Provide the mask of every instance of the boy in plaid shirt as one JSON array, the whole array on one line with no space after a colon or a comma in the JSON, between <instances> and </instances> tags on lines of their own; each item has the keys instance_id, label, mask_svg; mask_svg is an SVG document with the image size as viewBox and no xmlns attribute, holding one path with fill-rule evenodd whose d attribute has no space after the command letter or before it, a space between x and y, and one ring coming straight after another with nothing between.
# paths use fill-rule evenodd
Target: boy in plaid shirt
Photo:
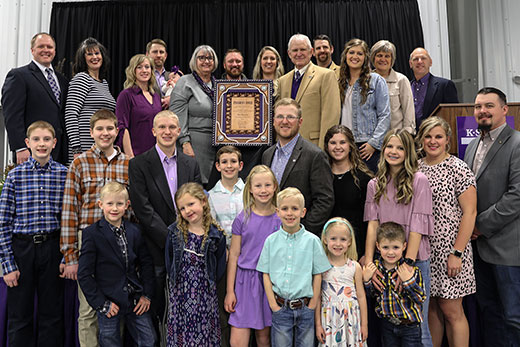
<instances>
[{"instance_id":1,"label":"boy in plaid shirt","mask_svg":"<svg viewBox=\"0 0 520 347\"><path fill-rule=\"evenodd\" d=\"M70 166L67 176L64 193L61 226L61 248L66 264L63 276L68 279L77 280L78 263L81 235L82 230L101 219L102 211L96 206L101 188L109 181L116 181L128 187L128 168L129 158L122 153L118 147L114 145L118 132L117 119L114 113L108 110L102 109L93 114L90 120L90 133L96 143L91 148L74 159ZM81 290L78 287L78 293L80 304L78 322L78 333L81 347L98 346L97 338L98 332L96 312L87 302Z\"/></svg>"},{"instance_id":2,"label":"boy in plaid shirt","mask_svg":"<svg viewBox=\"0 0 520 347\"><path fill-rule=\"evenodd\" d=\"M65 166L54 161L51 157L51 152L56 144L55 131L51 124L44 121L36 121L28 127L25 143L32 153L28 160L10 171L5 181L0 199L0 260L2 265L3 279L8 287L7 294L9 346L34 346L37 340L39 346L63 346L62 312L63 308L63 283L59 276L61 255L59 251L60 214L63 197L63 191L67 170ZM34 300L36 290L38 298L38 335L36 339L33 332Z\"/></svg>"}]
</instances>

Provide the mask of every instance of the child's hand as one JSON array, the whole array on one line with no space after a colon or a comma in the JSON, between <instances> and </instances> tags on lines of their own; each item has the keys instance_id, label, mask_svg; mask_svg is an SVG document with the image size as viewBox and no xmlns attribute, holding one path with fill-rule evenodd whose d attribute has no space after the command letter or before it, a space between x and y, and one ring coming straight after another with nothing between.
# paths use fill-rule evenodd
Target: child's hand
<instances>
[{"instance_id":1,"label":"child's hand","mask_svg":"<svg viewBox=\"0 0 520 347\"><path fill-rule=\"evenodd\" d=\"M270 306L271 309L273 313L277 312L282 309L281 308L277 303L273 306Z\"/></svg>"},{"instance_id":2,"label":"child's hand","mask_svg":"<svg viewBox=\"0 0 520 347\"><path fill-rule=\"evenodd\" d=\"M224 308L228 313L232 313L236 311L235 310L234 308L236 304L236 297L234 292L228 292L225 297L224 304Z\"/></svg>"},{"instance_id":3,"label":"child's hand","mask_svg":"<svg viewBox=\"0 0 520 347\"><path fill-rule=\"evenodd\" d=\"M398 266L396 271L398 275L401 282L405 282L409 280L413 277L414 271L413 267L410 266L406 264L400 264L402 265Z\"/></svg>"},{"instance_id":4,"label":"child's hand","mask_svg":"<svg viewBox=\"0 0 520 347\"><path fill-rule=\"evenodd\" d=\"M373 262L370 262L363 267L363 280L364 282L368 282L372 277L376 271L377 269L377 268Z\"/></svg>"},{"instance_id":5,"label":"child's hand","mask_svg":"<svg viewBox=\"0 0 520 347\"><path fill-rule=\"evenodd\" d=\"M7 286L12 288L18 286L18 280L20 276L20 272L19 270L15 270L3 276L3 279Z\"/></svg>"},{"instance_id":6,"label":"child's hand","mask_svg":"<svg viewBox=\"0 0 520 347\"><path fill-rule=\"evenodd\" d=\"M135 312L137 316L139 316L143 314L149 310L150 306L150 300L144 296L141 296L138 303L137 304L134 309L133 312Z\"/></svg>"},{"instance_id":7,"label":"child's hand","mask_svg":"<svg viewBox=\"0 0 520 347\"><path fill-rule=\"evenodd\" d=\"M319 342L323 344L325 341L325 332L321 324L317 324L316 327L316 336Z\"/></svg>"},{"instance_id":8,"label":"child's hand","mask_svg":"<svg viewBox=\"0 0 520 347\"><path fill-rule=\"evenodd\" d=\"M368 326L362 324L361 327L361 332L362 340L363 342L367 340L368 336Z\"/></svg>"},{"instance_id":9,"label":"child's hand","mask_svg":"<svg viewBox=\"0 0 520 347\"><path fill-rule=\"evenodd\" d=\"M109 318L113 317L117 315L119 311L119 306L112 302L109 310L106 314L107 318Z\"/></svg>"}]
</instances>

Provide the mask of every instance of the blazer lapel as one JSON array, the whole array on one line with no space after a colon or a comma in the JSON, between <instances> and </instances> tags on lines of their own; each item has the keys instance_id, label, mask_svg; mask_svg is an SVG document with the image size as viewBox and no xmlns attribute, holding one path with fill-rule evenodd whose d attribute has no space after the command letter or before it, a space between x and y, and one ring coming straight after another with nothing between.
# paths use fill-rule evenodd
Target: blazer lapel
<instances>
[{"instance_id":1,"label":"blazer lapel","mask_svg":"<svg viewBox=\"0 0 520 347\"><path fill-rule=\"evenodd\" d=\"M429 109L433 99L438 87L438 82L434 76L430 75L429 83L428 86L424 101L423 110L427 110ZM423 118L426 118L430 116L430 114L423 114Z\"/></svg>"},{"instance_id":2,"label":"blazer lapel","mask_svg":"<svg viewBox=\"0 0 520 347\"><path fill-rule=\"evenodd\" d=\"M48 81L42 72L37 65L33 62L29 65L29 66L34 76L42 85L49 95L53 101L55 103L59 106L58 102L50 86ZM64 99L61 95L60 100ZM60 84L61 91L63 89ZM59 83L58 81L55 83Z\"/></svg>"},{"instance_id":3,"label":"blazer lapel","mask_svg":"<svg viewBox=\"0 0 520 347\"><path fill-rule=\"evenodd\" d=\"M280 187L283 187L288 177L288 176L294 167L297 161L301 154L302 149L302 145L301 143L302 139L301 135L300 135L295 146L291 155L287 163L284 171L282 177L280 184Z\"/></svg>"},{"instance_id":4,"label":"blazer lapel","mask_svg":"<svg viewBox=\"0 0 520 347\"><path fill-rule=\"evenodd\" d=\"M314 77L315 73L315 68L314 64L311 63L311 64L308 68L303 77L296 96L296 100L297 102L301 102L301 100L305 92L311 81Z\"/></svg>"},{"instance_id":5,"label":"blazer lapel","mask_svg":"<svg viewBox=\"0 0 520 347\"><path fill-rule=\"evenodd\" d=\"M120 261L122 266L126 267L125 261L124 261L121 249L117 243L116 238L116 237L110 227L108 222L106 220L102 219L101 221L100 219L100 228L99 230L107 242L111 247L112 248L114 253Z\"/></svg>"},{"instance_id":6,"label":"blazer lapel","mask_svg":"<svg viewBox=\"0 0 520 347\"><path fill-rule=\"evenodd\" d=\"M494 142L490 149L486 155L482 164L476 176L477 181L484 170L485 170L499 150L505 143L510 137L512 132L510 127L506 125L506 129L505 127L500 134Z\"/></svg>"},{"instance_id":7,"label":"blazer lapel","mask_svg":"<svg viewBox=\"0 0 520 347\"><path fill-rule=\"evenodd\" d=\"M159 190L163 198L166 202L173 214L175 211L170 189L167 180L160 158L154 146L153 150L149 152L149 157L148 159L150 171L152 176L151 179L153 179Z\"/></svg>"}]
</instances>

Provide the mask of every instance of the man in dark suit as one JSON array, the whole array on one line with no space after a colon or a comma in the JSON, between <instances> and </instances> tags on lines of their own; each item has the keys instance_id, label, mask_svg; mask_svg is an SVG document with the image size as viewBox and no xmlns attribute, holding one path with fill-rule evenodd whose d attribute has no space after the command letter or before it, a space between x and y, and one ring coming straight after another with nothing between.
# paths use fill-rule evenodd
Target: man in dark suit
<instances>
[{"instance_id":1,"label":"man in dark suit","mask_svg":"<svg viewBox=\"0 0 520 347\"><path fill-rule=\"evenodd\" d=\"M428 52L424 48L418 47L411 53L409 61L410 67L413 71L415 78L411 81L411 85L414 98L414 102L416 118L416 128L419 129L421 123L425 118L429 117L438 105L442 103L459 103L456 88L452 81L444 78L434 76L429 72L432 65L432 60Z\"/></svg>"},{"instance_id":2,"label":"man in dark suit","mask_svg":"<svg viewBox=\"0 0 520 347\"><path fill-rule=\"evenodd\" d=\"M320 237L323 226L329 217L334 205L333 176L326 154L318 147L302 137L299 132L302 121L300 105L294 100L290 98L283 98L276 103L274 109L274 127L278 138L278 142L265 151L262 158L262 163L271 167L278 181L281 190L287 187L297 187L305 197L305 206L307 212L302 222L307 229Z\"/></svg>"},{"instance_id":3,"label":"man in dark suit","mask_svg":"<svg viewBox=\"0 0 520 347\"><path fill-rule=\"evenodd\" d=\"M169 225L176 221L176 213L174 201L174 196L178 187L187 182L194 182L201 183L201 179L199 167L195 159L186 155L181 151L177 151L175 144L180 133L179 121L177 116L169 110L165 110L158 113L154 119L152 132L156 138L156 145L146 152L139 155L132 159L129 164L129 180L131 205L140 224L143 228L143 234L153 258L156 278L156 294L155 299L152 303L152 310L155 317L161 319L165 304L164 292L166 271L165 270L165 245Z\"/></svg>"},{"instance_id":4,"label":"man in dark suit","mask_svg":"<svg viewBox=\"0 0 520 347\"><path fill-rule=\"evenodd\" d=\"M495 88L483 88L478 93L475 101L474 115L482 135L470 143L465 154L465 161L476 175L477 187L477 217L472 239L477 239L474 245L474 265L477 288L477 300L481 314L483 342L484 346L517 346L520 341L520 317L518 310L520 301L520 133L507 125L506 120L508 109L505 93Z\"/></svg>"},{"instance_id":5,"label":"man in dark suit","mask_svg":"<svg viewBox=\"0 0 520 347\"><path fill-rule=\"evenodd\" d=\"M67 151L67 141L64 122L64 114L65 102L68 90L68 80L61 74L55 71L51 64L55 54L55 42L52 36L46 33L38 33L31 39L31 51L33 59L30 64L13 69L7 74L2 90L2 104L5 123L11 150L16 153L16 164L26 162L30 154L24 142L27 127L34 122L40 120L47 121L55 128L57 143L55 148L52 152L53 159L61 163L66 164L68 156Z\"/></svg>"}]
</instances>

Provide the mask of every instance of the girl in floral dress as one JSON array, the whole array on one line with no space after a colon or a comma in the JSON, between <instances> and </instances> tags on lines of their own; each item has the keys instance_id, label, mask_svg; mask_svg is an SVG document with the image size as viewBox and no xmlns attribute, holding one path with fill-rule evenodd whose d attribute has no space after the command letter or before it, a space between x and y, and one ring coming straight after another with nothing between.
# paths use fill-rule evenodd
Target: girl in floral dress
<instances>
[{"instance_id":1,"label":"girl in floral dress","mask_svg":"<svg viewBox=\"0 0 520 347\"><path fill-rule=\"evenodd\" d=\"M362 278L362 268L357 262L357 256L354 230L349 222L343 218L337 217L331 219L325 224L322 235L322 243L330 263L333 267L323 275L321 293L321 309L316 309L315 323L316 327L316 334L321 346L361 347L366 345L365 341L368 333L367 320L367 303Z\"/></svg>"},{"instance_id":2,"label":"girl in floral dress","mask_svg":"<svg viewBox=\"0 0 520 347\"><path fill-rule=\"evenodd\" d=\"M177 190L175 197L178 221L170 226L166 244L166 268L168 272L168 306L167 329L167 347L177 346L182 347L220 346L220 328L218 303L216 291L216 282L224 275L226 264L226 242L221 228L211 216L208 201L202 187L196 183L186 183Z\"/></svg>"}]
</instances>

